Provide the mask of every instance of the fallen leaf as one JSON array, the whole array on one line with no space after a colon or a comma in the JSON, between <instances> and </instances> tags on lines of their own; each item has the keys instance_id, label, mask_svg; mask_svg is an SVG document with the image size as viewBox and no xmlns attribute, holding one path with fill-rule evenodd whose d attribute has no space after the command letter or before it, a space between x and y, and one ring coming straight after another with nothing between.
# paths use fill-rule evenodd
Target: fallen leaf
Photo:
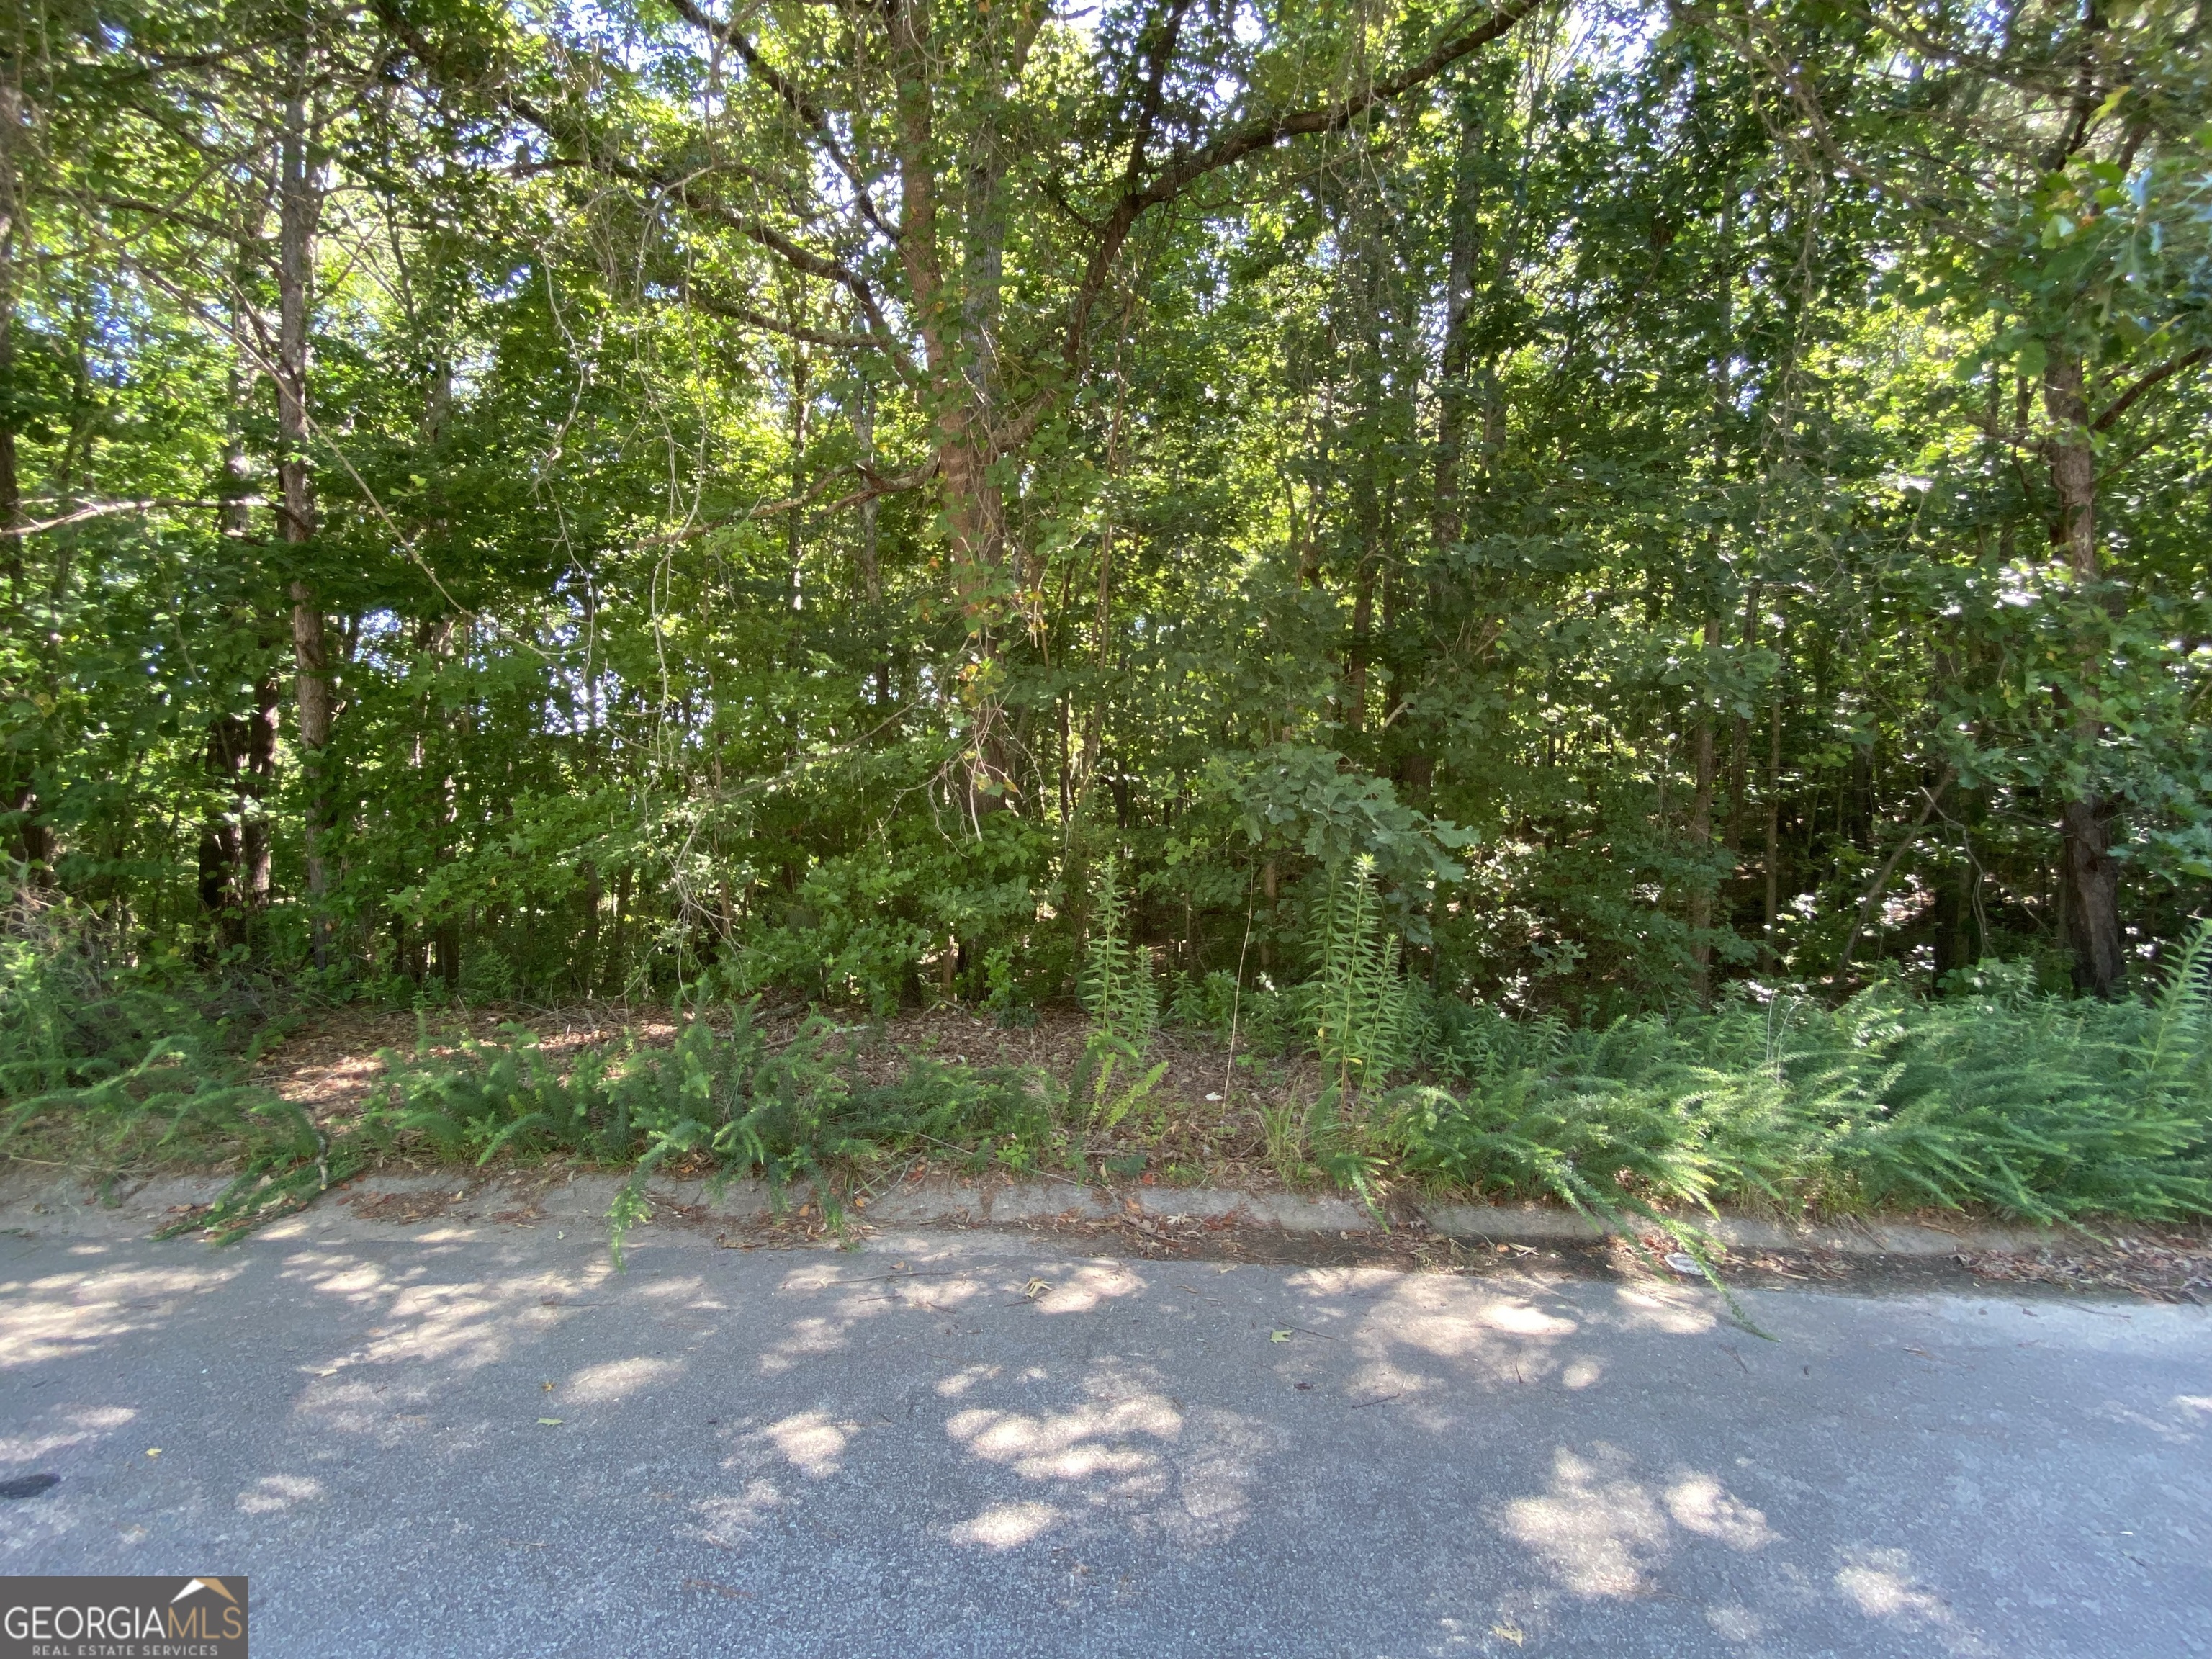
<instances>
[{"instance_id":1,"label":"fallen leaf","mask_svg":"<svg viewBox=\"0 0 2212 1659\"><path fill-rule=\"evenodd\" d=\"M1525 1638L1525 1633L1516 1627L1494 1624L1491 1628L1491 1634L1517 1646L1523 1644Z\"/></svg>"},{"instance_id":2,"label":"fallen leaf","mask_svg":"<svg viewBox=\"0 0 2212 1659\"><path fill-rule=\"evenodd\" d=\"M1033 1301L1054 1288L1050 1283L1039 1278L1033 1278L1024 1285L1023 1294L1026 1297Z\"/></svg>"},{"instance_id":3,"label":"fallen leaf","mask_svg":"<svg viewBox=\"0 0 2212 1659\"><path fill-rule=\"evenodd\" d=\"M149 1458L157 1458L162 1455L162 1448L156 1447L149 1449L145 1455Z\"/></svg>"},{"instance_id":4,"label":"fallen leaf","mask_svg":"<svg viewBox=\"0 0 2212 1659\"><path fill-rule=\"evenodd\" d=\"M1271 1333L1271 1341L1277 1343L1285 1343L1291 1340L1293 1332L1288 1328L1278 1328Z\"/></svg>"},{"instance_id":5,"label":"fallen leaf","mask_svg":"<svg viewBox=\"0 0 2212 1659\"><path fill-rule=\"evenodd\" d=\"M541 1426L561 1426L564 1420L558 1418L541 1417L538 1421Z\"/></svg>"},{"instance_id":6,"label":"fallen leaf","mask_svg":"<svg viewBox=\"0 0 2212 1659\"><path fill-rule=\"evenodd\" d=\"M556 1385L550 1379L542 1383L542 1391L550 1392L554 1390Z\"/></svg>"}]
</instances>

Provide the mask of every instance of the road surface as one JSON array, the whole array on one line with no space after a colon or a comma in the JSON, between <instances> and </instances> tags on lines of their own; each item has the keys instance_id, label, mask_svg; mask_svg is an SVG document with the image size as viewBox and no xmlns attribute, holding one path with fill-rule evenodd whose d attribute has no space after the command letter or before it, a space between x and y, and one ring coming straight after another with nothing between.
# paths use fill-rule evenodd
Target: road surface
<instances>
[{"instance_id":1,"label":"road surface","mask_svg":"<svg viewBox=\"0 0 2212 1659\"><path fill-rule=\"evenodd\" d=\"M2212 1651L2212 1328L2202 1309L2003 1297L1747 1292L1750 1335L1701 1287L1090 1256L1030 1235L952 1231L873 1238L863 1249L729 1249L684 1228L646 1228L620 1274L595 1231L572 1226L381 1226L319 1211L230 1249L57 1231L0 1237L0 1478L49 1471L60 1484L0 1508L0 1571L249 1575L258 1653L304 1656L1079 1655L1974 1655L2124 1659Z\"/></svg>"}]
</instances>

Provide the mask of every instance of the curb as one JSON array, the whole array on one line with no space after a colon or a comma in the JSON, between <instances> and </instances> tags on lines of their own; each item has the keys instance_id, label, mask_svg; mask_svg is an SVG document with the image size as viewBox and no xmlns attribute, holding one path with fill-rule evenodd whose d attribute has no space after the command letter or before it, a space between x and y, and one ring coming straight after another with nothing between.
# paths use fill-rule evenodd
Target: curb
<instances>
[{"instance_id":1,"label":"curb","mask_svg":"<svg viewBox=\"0 0 2212 1659\"><path fill-rule=\"evenodd\" d=\"M998 1226L1107 1220L1124 1216L1192 1219L1297 1234L1375 1235L1387 1231L1365 1207L1346 1198L1208 1188L1102 1188L1047 1180L960 1182L934 1179L894 1188L855 1206L854 1216L873 1227ZM447 1174L370 1174L264 1231L288 1237L348 1219L357 1224L461 1226L542 1222L601 1226L623 1177L581 1171L562 1177L514 1174L484 1180L460 1171ZM210 1203L228 1183L223 1176L164 1176L113 1188L105 1201L89 1183L21 1166L0 1171L0 1231L117 1239L143 1237L187 1206ZM1728 1214L1696 1222L1702 1231L1731 1248L1776 1249L1870 1256L1936 1257L1977 1250L2017 1251L2051 1248L2070 1237L2053 1230L1980 1224L1874 1219L1812 1225ZM1399 1212L1391 1224L1457 1239L1490 1243L1588 1243L1606 1231L1573 1211L1542 1204L1433 1203ZM776 1212L761 1182L654 1181L647 1189L654 1205L696 1221L762 1222Z\"/></svg>"}]
</instances>

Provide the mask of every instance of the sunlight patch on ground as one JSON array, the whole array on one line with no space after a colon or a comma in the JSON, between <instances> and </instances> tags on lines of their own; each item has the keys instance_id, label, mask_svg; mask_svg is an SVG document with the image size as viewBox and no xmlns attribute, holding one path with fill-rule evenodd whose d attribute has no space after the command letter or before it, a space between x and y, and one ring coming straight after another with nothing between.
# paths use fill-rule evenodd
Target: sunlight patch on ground
<instances>
[{"instance_id":1,"label":"sunlight patch on ground","mask_svg":"<svg viewBox=\"0 0 2212 1659\"><path fill-rule=\"evenodd\" d=\"M316 1500L324 1496L323 1484L312 1478L283 1474L263 1476L239 1495L235 1505L243 1514L256 1515L282 1512L299 1504Z\"/></svg>"},{"instance_id":2,"label":"sunlight patch on ground","mask_svg":"<svg viewBox=\"0 0 2212 1659\"><path fill-rule=\"evenodd\" d=\"M1668 1521L1645 1487L1625 1474L1627 1459L1615 1449L1600 1444L1589 1459L1563 1447L1555 1451L1553 1480L1546 1495L1515 1500L1504 1507L1502 1530L1540 1557L1563 1586L1580 1597L1626 1600L1649 1595L1657 1588L1650 1574L1668 1547Z\"/></svg>"},{"instance_id":3,"label":"sunlight patch on ground","mask_svg":"<svg viewBox=\"0 0 2212 1659\"><path fill-rule=\"evenodd\" d=\"M1666 1493L1667 1510L1677 1526L1740 1551L1754 1551L1777 1540L1762 1511L1739 1502L1710 1475L1694 1474L1674 1484Z\"/></svg>"},{"instance_id":4,"label":"sunlight patch on ground","mask_svg":"<svg viewBox=\"0 0 2212 1659\"><path fill-rule=\"evenodd\" d=\"M858 1427L856 1424L833 1421L825 1413L817 1410L793 1414L761 1431L788 1462L811 1479L822 1479L836 1474L842 1468L842 1455Z\"/></svg>"},{"instance_id":5,"label":"sunlight patch on ground","mask_svg":"<svg viewBox=\"0 0 2212 1659\"><path fill-rule=\"evenodd\" d=\"M1894 1626L1937 1633L1953 1652L1978 1655L1992 1652L1986 1644L1960 1626L1948 1604L1918 1580L1907 1550L1860 1548L1846 1552L1847 1564L1834 1575L1834 1587L1862 1614Z\"/></svg>"},{"instance_id":6,"label":"sunlight patch on ground","mask_svg":"<svg viewBox=\"0 0 2212 1659\"><path fill-rule=\"evenodd\" d=\"M750 1480L740 1493L712 1497L693 1504L691 1507L700 1523L687 1532L716 1548L733 1549L752 1542L757 1531L781 1504L781 1492L771 1481L758 1478Z\"/></svg>"},{"instance_id":7,"label":"sunlight patch on ground","mask_svg":"<svg viewBox=\"0 0 2212 1659\"><path fill-rule=\"evenodd\" d=\"M57 1451L89 1443L131 1422L138 1413L132 1408L115 1407L69 1408L58 1413L67 1426L34 1437L19 1436L0 1437L0 1463L27 1463L43 1460Z\"/></svg>"},{"instance_id":8,"label":"sunlight patch on ground","mask_svg":"<svg viewBox=\"0 0 2212 1659\"><path fill-rule=\"evenodd\" d=\"M1062 1518L1062 1512L1053 1505L1034 1500L994 1504L970 1520L951 1529L953 1541L998 1550L1012 1549L1041 1535Z\"/></svg>"},{"instance_id":9,"label":"sunlight patch on ground","mask_svg":"<svg viewBox=\"0 0 2212 1659\"><path fill-rule=\"evenodd\" d=\"M606 1404L620 1401L655 1383L676 1376L684 1369L678 1362L659 1358L635 1357L586 1366L572 1374L558 1392L562 1404Z\"/></svg>"},{"instance_id":10,"label":"sunlight patch on ground","mask_svg":"<svg viewBox=\"0 0 2212 1659\"><path fill-rule=\"evenodd\" d=\"M0 1285L0 1368L15 1369L69 1358L102 1342L155 1327L173 1313L180 1298L214 1290L240 1270L233 1267L223 1270L140 1269L74 1273Z\"/></svg>"},{"instance_id":11,"label":"sunlight patch on ground","mask_svg":"<svg viewBox=\"0 0 2212 1659\"><path fill-rule=\"evenodd\" d=\"M1158 1452L1130 1443L1141 1437L1158 1442L1174 1440L1182 1431L1182 1415L1164 1397L1145 1394L1109 1402L1082 1405L1068 1412L1033 1415L980 1407L956 1413L946 1423L946 1432L976 1456L1009 1468L1027 1480L1082 1480L1098 1475L1117 1477L1126 1492L1133 1480L1148 1484L1161 1463Z\"/></svg>"}]
</instances>

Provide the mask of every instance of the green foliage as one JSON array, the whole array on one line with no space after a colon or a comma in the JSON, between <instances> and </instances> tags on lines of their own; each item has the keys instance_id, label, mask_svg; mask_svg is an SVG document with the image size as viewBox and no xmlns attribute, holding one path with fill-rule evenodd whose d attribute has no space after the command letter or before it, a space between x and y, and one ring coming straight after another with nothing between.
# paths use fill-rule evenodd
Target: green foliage
<instances>
[{"instance_id":1,"label":"green foliage","mask_svg":"<svg viewBox=\"0 0 2212 1659\"><path fill-rule=\"evenodd\" d=\"M1398 939L1387 929L1377 898L1373 860L1363 856L1347 864L1330 884L1316 932L1316 975L1308 989L1313 1016L1313 1045L1335 1089L1347 1098L1398 1069L1407 1056L1408 994L1400 972Z\"/></svg>"},{"instance_id":2,"label":"green foliage","mask_svg":"<svg viewBox=\"0 0 2212 1659\"><path fill-rule=\"evenodd\" d=\"M1158 992L1148 951L1131 938L1129 911L1119 855L1109 855L1102 865L1079 982L1079 995L1094 1033L1126 1048L1133 1058L1141 1056L1159 1019Z\"/></svg>"},{"instance_id":3,"label":"green foliage","mask_svg":"<svg viewBox=\"0 0 2212 1659\"><path fill-rule=\"evenodd\" d=\"M1263 1100L1259 1106L1266 1157L1270 1166L1286 1182L1296 1182L1308 1173L1307 1149L1311 1104L1300 1095L1290 1094L1271 1100Z\"/></svg>"},{"instance_id":4,"label":"green foliage","mask_svg":"<svg viewBox=\"0 0 2212 1659\"><path fill-rule=\"evenodd\" d=\"M1097 978L1103 938L1194 984L1243 985L1263 1049L1303 1042L1295 993L1352 860L1369 858L1407 975L1451 994L1596 1020L1697 1002L1746 975L1848 994L1868 966L1927 988L1984 957L2059 957L2063 804L2114 836L2124 954L2176 937L2212 891L2212 611L2207 86L2185 12L2152 7L2121 27L2057 1L1927 16L1905 38L1809 0L1686 11L1661 33L1601 9L1560 49L1546 9L1429 79L1444 12L1275 6L1163 37L1127 5L1083 23L1017 7L933 12L917 79L878 9L823 32L802 8L750 17L747 49L779 70L698 98L695 21L658 4L452 9L397 33L400 9L146 4L52 15L13 93L38 143L9 151L8 430L22 519L0 580L0 849L9 885L94 910L131 962L290 975L325 937L324 992L509 1003L774 993L881 1018L946 994L1018 1021ZM303 49L321 210L306 307L314 535L292 539L274 503L285 444L264 337L284 286L272 199L283 98ZM1324 108L1378 73L1401 94L1200 179L1127 193L1127 158L1247 153L1223 137L1263 112ZM337 717L311 781L295 703L295 594L325 620ZM926 303L890 219L926 172L953 213ZM2093 459L2087 547L2054 553L2060 453ZM702 155L762 195L760 219L672 184ZM927 152L903 157L879 112L908 94L927 103ZM1100 933L1085 897L1109 839L1124 918ZM57 1063L22 999L9 1065ZM1812 150L1771 116L1811 97L1826 140ZM1175 88L1133 152L1130 92ZM1110 249L1091 238L1124 199L1153 204ZM872 194L823 161L834 131ZM1100 1025L1142 1049L1134 1002ZM1007 446L980 470L956 432Z\"/></svg>"},{"instance_id":5,"label":"green foliage","mask_svg":"<svg viewBox=\"0 0 2212 1659\"><path fill-rule=\"evenodd\" d=\"M1671 1023L1649 1015L1591 1029L1458 1009L1431 1035L1431 1063L1459 1086L1422 1085L1396 1096L1384 1139L1410 1171L1470 1190L1549 1195L1596 1214L1709 1209L1722 1201L1835 1212L1939 1206L2053 1224L2104 1215L2166 1220L2212 1212L2212 927L2200 927L2153 1001L2080 1002L2012 986L1926 1004L1879 987L1832 1011L1802 999L1743 1003Z\"/></svg>"},{"instance_id":6,"label":"green foliage","mask_svg":"<svg viewBox=\"0 0 2212 1659\"><path fill-rule=\"evenodd\" d=\"M1286 1181L1320 1176L1374 1201L1394 1170L1444 1188L1555 1198L1615 1228L1639 1217L1705 1260L1694 1217L1725 1202L1796 1214L1956 1209L2049 1224L2212 1215L2212 923L2199 925L2148 1000L2081 1000L2037 990L2032 974L1999 963L1954 976L1953 995L1929 1002L1886 983L1832 1008L1804 997L1731 998L1709 1014L1629 1017L1595 1027L1407 993L1376 924L1366 871L1341 878L1314 982L1273 999L1324 1011L1309 1024L1328 1068L1317 1098L1291 1092L1262 1105L1267 1155ZM1072 1084L915 1057L891 1083L861 1080L853 1035L817 1015L771 1042L749 1004L687 1012L672 1044L622 1043L556 1058L521 1025L439 1054L424 1035L412 1054L386 1053L383 1089L362 1114L331 1129L248 1084L210 1014L143 983L115 984L51 937L15 942L1 1009L15 1069L0 1149L35 1131L97 1173L155 1159L232 1158L237 1174L210 1211L178 1222L231 1238L398 1151L475 1164L562 1156L630 1171L609 1216L615 1247L646 1211L647 1182L663 1169L809 1186L834 1210L835 1183L918 1150L1026 1170L1066 1144L1061 1108L1109 1133L1151 1104L1164 1072L1113 1031L1096 1031ZM1388 1067L1403 1063L1436 1079L1378 1093Z\"/></svg>"},{"instance_id":7,"label":"green foliage","mask_svg":"<svg viewBox=\"0 0 2212 1659\"><path fill-rule=\"evenodd\" d=\"M1442 1178L1498 1180L1596 1205L1717 1193L1829 1205L1958 1203L2053 1215L2196 1179L2139 1104L2130 1002L2078 1010L1990 987L1915 1003L2004 960L2108 994L2113 964L2153 963L2212 896L2211 118L2199 22L2183 7L1932 9L1903 33L1813 0L1630 13L1539 8L1478 49L1443 50L1471 15L1417 6L1259 7L1164 33L1118 3L1084 20L1030 7L748 11L744 72L702 98L696 18L659 4L279 8L144 3L52 11L9 85L31 143L7 148L6 550L0 571L0 866L11 915L95 917L82 937L0 940L0 1085L10 1139L81 1133L84 1157L222 1146L247 1172L225 1212L291 1201L378 1133L459 1159L568 1154L650 1170L679 1160L791 1180L899 1138L817 1025L787 1048L690 1019L674 1048L556 1063L523 1039L397 1061L389 1099L339 1147L243 1084L244 1034L294 995L526 1006L772 994L879 1018L949 997L1018 1025L1073 993L1092 1023L1073 1109L1111 1127L1156 1108L1159 966L1176 1020L1270 1057L1319 1052L1326 1090L1269 1132L1279 1164L1372 1186L1383 1080L1432 1062L1463 1092L1406 1116L1405 1153ZM303 83L318 215L308 270L280 256L284 88ZM267 341L288 295L306 325L307 440L285 437ZM2109 857L2123 884L2094 927L2069 878ZM1743 988L1786 985L1754 1065ZM319 679L338 714L311 755L297 691ZM1357 85L1396 89L1354 118L1318 118ZM295 466L316 501L311 526L276 507ZM892 220L954 202L926 236ZM1458 1077L1455 1043L1504 1056ZM1284 143L1235 139L1274 113Z\"/></svg>"},{"instance_id":8,"label":"green foliage","mask_svg":"<svg viewBox=\"0 0 2212 1659\"><path fill-rule=\"evenodd\" d=\"M1118 855L1109 854L1102 866L1079 986L1091 1024L1073 1088L1077 1097L1089 1100L1092 1121L1109 1131L1148 1101L1166 1069L1164 1061L1140 1072L1159 1018L1159 994L1148 951L1129 938L1129 916Z\"/></svg>"},{"instance_id":9,"label":"green foliage","mask_svg":"<svg viewBox=\"0 0 2212 1659\"><path fill-rule=\"evenodd\" d=\"M103 960L102 936L80 917L34 915L0 938L0 1152L23 1153L34 1139L42 1155L104 1176L131 1165L203 1159L228 1152L243 1138L250 1158L292 1141L297 1127L267 1092L246 1080L253 1048L282 1029L262 999L268 988L180 976L173 987L157 969L112 966Z\"/></svg>"},{"instance_id":10,"label":"green foliage","mask_svg":"<svg viewBox=\"0 0 2212 1659\"><path fill-rule=\"evenodd\" d=\"M501 1154L524 1158L560 1152L631 1170L609 1218L618 1260L623 1236L646 1214L648 1180L671 1161L703 1166L721 1181L757 1173L776 1191L805 1182L826 1196L832 1170L861 1171L919 1146L946 1147L1021 1168L1031 1160L1051 1131L1049 1112L1031 1082L1016 1072L953 1067L918 1057L896 1081L878 1086L854 1081L851 1048L840 1028L817 1016L782 1042L769 1042L747 1003L721 1010L718 1020L699 1009L684 1017L673 1045L586 1051L562 1073L525 1027L507 1027L498 1042L467 1042L454 1056L387 1054L387 1095L354 1133L364 1146L416 1145L483 1165Z\"/></svg>"}]
</instances>

